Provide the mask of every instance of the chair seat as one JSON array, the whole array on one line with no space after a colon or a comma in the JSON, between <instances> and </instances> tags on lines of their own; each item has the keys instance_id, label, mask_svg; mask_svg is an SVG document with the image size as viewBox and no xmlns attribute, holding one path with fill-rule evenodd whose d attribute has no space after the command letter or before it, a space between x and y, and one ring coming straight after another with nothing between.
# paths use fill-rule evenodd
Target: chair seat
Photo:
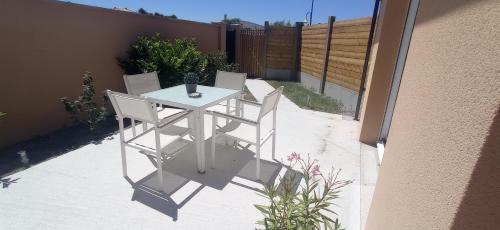
<instances>
[{"instance_id":1,"label":"chair seat","mask_svg":"<svg viewBox=\"0 0 500 230\"><path fill-rule=\"evenodd\" d=\"M171 152L176 150L174 149L169 149L169 145L181 140L181 137L191 130L188 128L172 125L164 128L160 130L160 147L162 150L162 152ZM147 150L154 152L156 147L155 136L155 132L149 132L144 135L136 139L129 143L130 144L141 147Z\"/></svg>"}]
</instances>

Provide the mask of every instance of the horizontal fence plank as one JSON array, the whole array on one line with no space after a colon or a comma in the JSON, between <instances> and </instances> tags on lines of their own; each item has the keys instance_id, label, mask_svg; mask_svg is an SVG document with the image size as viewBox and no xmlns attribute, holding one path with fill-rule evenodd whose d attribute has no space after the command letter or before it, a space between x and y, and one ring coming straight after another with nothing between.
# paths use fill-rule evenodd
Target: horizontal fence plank
<instances>
[{"instance_id":1,"label":"horizontal fence plank","mask_svg":"<svg viewBox=\"0 0 500 230\"><path fill-rule=\"evenodd\" d=\"M301 57L314 57L319 60L317 61L319 62L323 62L324 54L322 54L319 52L301 52Z\"/></svg>"},{"instance_id":2,"label":"horizontal fence plank","mask_svg":"<svg viewBox=\"0 0 500 230\"><path fill-rule=\"evenodd\" d=\"M302 44L302 47L307 48L313 48L320 49L324 49L325 45L324 47L324 44Z\"/></svg>"},{"instance_id":3,"label":"horizontal fence plank","mask_svg":"<svg viewBox=\"0 0 500 230\"><path fill-rule=\"evenodd\" d=\"M302 39L310 39L315 40L313 39L325 40L326 35L324 34L314 34L310 35L304 35L303 34Z\"/></svg>"},{"instance_id":4,"label":"horizontal fence plank","mask_svg":"<svg viewBox=\"0 0 500 230\"><path fill-rule=\"evenodd\" d=\"M343 27L333 28L334 33L344 33L361 32L369 32L370 30L370 25L363 25L359 26L355 26Z\"/></svg>"},{"instance_id":5,"label":"horizontal fence plank","mask_svg":"<svg viewBox=\"0 0 500 230\"><path fill-rule=\"evenodd\" d=\"M302 60L301 65L305 65L311 67L317 68L321 68L321 67L323 64L324 63L320 60L315 60L314 58L304 57L303 58L303 62Z\"/></svg>"},{"instance_id":6,"label":"horizontal fence plank","mask_svg":"<svg viewBox=\"0 0 500 230\"><path fill-rule=\"evenodd\" d=\"M371 17L365 17L363 18L347 20L337 21L333 24L333 27L353 26L354 25L370 25L371 23Z\"/></svg>"},{"instance_id":7,"label":"horizontal fence plank","mask_svg":"<svg viewBox=\"0 0 500 230\"><path fill-rule=\"evenodd\" d=\"M351 77L355 79L361 79L361 73L348 70L337 68L333 66L329 66L327 74L328 72L328 74L332 73L335 74L340 74L346 76Z\"/></svg>"},{"instance_id":8,"label":"horizontal fence plank","mask_svg":"<svg viewBox=\"0 0 500 230\"><path fill-rule=\"evenodd\" d=\"M328 24L324 23L323 24L319 24L313 25L303 26L302 29L305 30L323 29L324 29L328 28Z\"/></svg>"},{"instance_id":9,"label":"horizontal fence plank","mask_svg":"<svg viewBox=\"0 0 500 230\"><path fill-rule=\"evenodd\" d=\"M302 59L307 62L316 64L321 65L323 64L323 62L322 58L319 59L314 57L306 56L302 56Z\"/></svg>"},{"instance_id":10,"label":"horizontal fence plank","mask_svg":"<svg viewBox=\"0 0 500 230\"><path fill-rule=\"evenodd\" d=\"M329 56L329 61L335 62L344 63L355 65L363 66L364 64L364 60L349 58L333 56Z\"/></svg>"},{"instance_id":11,"label":"horizontal fence plank","mask_svg":"<svg viewBox=\"0 0 500 230\"><path fill-rule=\"evenodd\" d=\"M332 67L342 69L359 73L362 73L363 67L358 65L353 65L345 63L341 63L337 62L338 63L329 63L329 66L334 66Z\"/></svg>"},{"instance_id":12,"label":"horizontal fence plank","mask_svg":"<svg viewBox=\"0 0 500 230\"><path fill-rule=\"evenodd\" d=\"M366 39L332 39L331 44L336 45L341 45L352 46L363 45L361 46L367 45L368 41L367 37Z\"/></svg>"},{"instance_id":13,"label":"horizontal fence plank","mask_svg":"<svg viewBox=\"0 0 500 230\"><path fill-rule=\"evenodd\" d=\"M319 29L317 30L310 30L306 31L304 30L301 32L302 36L313 35L317 35L321 34L322 35L326 35L327 31L327 29Z\"/></svg>"},{"instance_id":14,"label":"horizontal fence plank","mask_svg":"<svg viewBox=\"0 0 500 230\"><path fill-rule=\"evenodd\" d=\"M303 44L310 44L312 45L323 44L325 43L325 39L318 39L314 40L306 40L304 41L303 39Z\"/></svg>"},{"instance_id":15,"label":"horizontal fence plank","mask_svg":"<svg viewBox=\"0 0 500 230\"><path fill-rule=\"evenodd\" d=\"M365 53L357 52L353 52L345 51L335 50L333 53L331 50L330 55L331 56L345 57L348 58L360 59L364 60L365 58Z\"/></svg>"},{"instance_id":16,"label":"horizontal fence plank","mask_svg":"<svg viewBox=\"0 0 500 230\"><path fill-rule=\"evenodd\" d=\"M332 52L340 51L353 52L360 52L365 53L367 49L367 47L366 45L358 46L349 46L337 44L338 45L333 45L330 50Z\"/></svg>"},{"instance_id":17,"label":"horizontal fence plank","mask_svg":"<svg viewBox=\"0 0 500 230\"><path fill-rule=\"evenodd\" d=\"M335 29L334 31L333 29L332 37L333 39L344 38L350 39L351 38L363 38L367 39L369 36L369 32L359 32L341 33L336 33Z\"/></svg>"}]
</instances>

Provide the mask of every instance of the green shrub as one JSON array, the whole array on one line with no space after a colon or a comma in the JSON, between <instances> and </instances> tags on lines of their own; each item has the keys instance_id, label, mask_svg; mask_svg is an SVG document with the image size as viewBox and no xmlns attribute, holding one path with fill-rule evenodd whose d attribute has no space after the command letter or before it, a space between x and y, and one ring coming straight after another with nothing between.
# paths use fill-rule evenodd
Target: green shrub
<instances>
[{"instance_id":1,"label":"green shrub","mask_svg":"<svg viewBox=\"0 0 500 230\"><path fill-rule=\"evenodd\" d=\"M206 85L214 85L216 70L234 71L238 67L227 63L227 59L224 53L204 54L200 52L194 39L177 39L173 41L162 40L158 34L154 36L148 37L140 36L136 42L131 45L129 50L125 59L118 59L119 64L126 74L136 74L157 71L162 88L169 87L182 84L185 75L190 72L196 73L200 78L198 83Z\"/></svg>"},{"instance_id":2,"label":"green shrub","mask_svg":"<svg viewBox=\"0 0 500 230\"><path fill-rule=\"evenodd\" d=\"M94 101L95 101L94 97L96 94L94 86L93 79L90 72L86 72L83 78L82 95L78 97L76 101L70 101L66 96L60 99L63 104L66 111L71 114L71 118L76 122L83 123L88 125L90 130L94 130L98 124L106 119L106 117L109 113L105 106L108 104L109 100L107 96L103 95L103 104L100 108L97 105Z\"/></svg>"},{"instance_id":3,"label":"green shrub","mask_svg":"<svg viewBox=\"0 0 500 230\"><path fill-rule=\"evenodd\" d=\"M189 72L201 73L206 64L201 52L197 50L197 46L194 40L190 39L178 39L172 42L163 40L157 35L150 37L141 37L134 43L130 47L126 59L119 59L119 64L126 74L136 74L157 71L161 86L166 87L182 84L184 75Z\"/></svg>"},{"instance_id":4,"label":"green shrub","mask_svg":"<svg viewBox=\"0 0 500 230\"><path fill-rule=\"evenodd\" d=\"M236 64L231 64L227 62L227 57L225 53L223 52L215 52L217 53L213 53L205 54L204 57L206 61L206 65L204 69L205 80L202 84L207 85L213 86L215 83L216 74L217 70L232 72L238 72L240 67Z\"/></svg>"}]
</instances>

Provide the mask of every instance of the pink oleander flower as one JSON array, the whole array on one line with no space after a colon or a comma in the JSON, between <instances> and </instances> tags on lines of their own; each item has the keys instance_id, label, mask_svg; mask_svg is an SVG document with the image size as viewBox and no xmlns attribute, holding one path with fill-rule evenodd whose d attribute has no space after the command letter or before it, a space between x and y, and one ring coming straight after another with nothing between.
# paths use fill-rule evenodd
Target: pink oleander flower
<instances>
[{"instance_id":1,"label":"pink oleander flower","mask_svg":"<svg viewBox=\"0 0 500 230\"><path fill-rule=\"evenodd\" d=\"M310 173L312 176L316 176L321 175L320 168L321 167L317 164L315 165L311 168Z\"/></svg>"},{"instance_id":2,"label":"pink oleander flower","mask_svg":"<svg viewBox=\"0 0 500 230\"><path fill-rule=\"evenodd\" d=\"M287 157L288 161L293 162L291 161L296 161L301 160L300 155L300 154L295 153L297 152L293 152L292 154Z\"/></svg>"}]
</instances>

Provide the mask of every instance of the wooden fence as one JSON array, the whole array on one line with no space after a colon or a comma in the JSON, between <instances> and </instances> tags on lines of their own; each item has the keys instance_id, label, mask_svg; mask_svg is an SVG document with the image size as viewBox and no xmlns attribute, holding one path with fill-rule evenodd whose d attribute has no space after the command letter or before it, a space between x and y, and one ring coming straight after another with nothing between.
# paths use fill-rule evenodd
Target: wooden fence
<instances>
[{"instance_id":1,"label":"wooden fence","mask_svg":"<svg viewBox=\"0 0 500 230\"><path fill-rule=\"evenodd\" d=\"M300 65L300 70L303 72L319 78L321 77L321 70L322 70L325 48L325 41L327 32L328 24L317 24L319 25L305 26L303 27L301 33L301 42Z\"/></svg>"},{"instance_id":2,"label":"wooden fence","mask_svg":"<svg viewBox=\"0 0 500 230\"><path fill-rule=\"evenodd\" d=\"M328 60L326 67L326 81L336 84L354 91L358 91L360 85L367 47L371 21L371 17L336 22L331 25L331 36L327 36L329 24L321 24L310 26L303 26L302 31L300 65L301 71L310 75L321 79L323 67L325 63L325 48L329 42Z\"/></svg>"},{"instance_id":3,"label":"wooden fence","mask_svg":"<svg viewBox=\"0 0 500 230\"><path fill-rule=\"evenodd\" d=\"M266 57L266 68L279 69L293 69L294 61L294 57L295 31L293 27L270 27L268 30Z\"/></svg>"},{"instance_id":4,"label":"wooden fence","mask_svg":"<svg viewBox=\"0 0 500 230\"><path fill-rule=\"evenodd\" d=\"M269 27L267 23L264 30L252 30L246 29L236 33L237 41L236 62L240 64L241 71L248 73L249 77L274 78L267 73L288 70L289 80L297 80L294 76L298 70L311 76L343 87L356 92L359 90L367 48L371 21L371 17L357 19L326 23L309 26L293 27Z\"/></svg>"},{"instance_id":5,"label":"wooden fence","mask_svg":"<svg viewBox=\"0 0 500 230\"><path fill-rule=\"evenodd\" d=\"M265 62L264 58L265 54L265 34L264 30L255 30L245 29L241 30L237 29L236 34L236 45L237 49L236 56L236 61L240 66L240 71L246 73L247 73L248 77L253 78L259 77L263 75L265 67Z\"/></svg>"}]
</instances>

